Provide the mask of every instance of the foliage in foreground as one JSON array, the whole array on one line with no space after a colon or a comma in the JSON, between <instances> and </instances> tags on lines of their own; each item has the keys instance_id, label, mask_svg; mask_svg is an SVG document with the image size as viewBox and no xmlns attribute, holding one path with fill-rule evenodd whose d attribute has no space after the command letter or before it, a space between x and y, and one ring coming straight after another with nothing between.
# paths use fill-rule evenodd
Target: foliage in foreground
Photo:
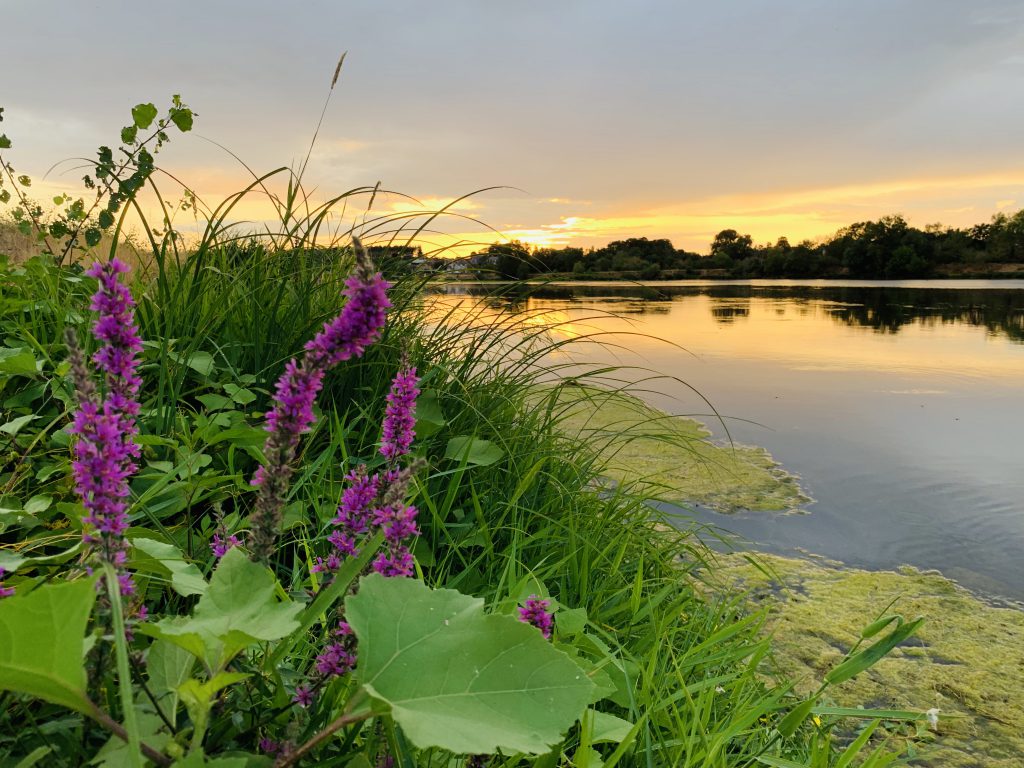
<instances>
[{"instance_id":1,"label":"foliage in foreground","mask_svg":"<svg viewBox=\"0 0 1024 768\"><path fill-rule=\"evenodd\" d=\"M282 367L337 310L340 287L351 266L351 249L311 247L328 209L309 212L291 175L280 207L283 236L239 243L214 215L195 250L181 255L173 232L147 230L154 264L135 286L141 339L140 470L129 486L126 564L149 616L123 612L114 561L96 563L92 577L84 573L83 504L75 497L71 463L76 444L67 430L76 407L64 326L86 323L96 283L77 266L57 266L47 257L2 267L0 372L5 446L1 518L7 598L0 602L0 687L4 696L0 746L10 765L142 764L284 765L307 754L315 765L652 765L845 765L877 735L877 719L844 752L832 749L832 721L812 720L821 692L803 702L757 675L770 649L757 635L760 617L742 613L736 600L705 600L689 584L705 553L689 536L660 529L638 495L594 493L603 469L593 449L560 436L566 386L537 402L538 382L558 375L542 333L524 319L478 324L428 311L408 278L391 290L392 311L380 342L325 376L316 421L296 449L294 476L281 500L277 545L264 566L231 547L219 561L210 546L250 531L258 492L248 480L266 457L263 421ZM405 354L421 375L415 458L423 466L407 490L420 512L414 579L361 576L380 543L379 535L361 543L361 552L326 576L316 565L330 556L337 501L359 465L381 469L379 409ZM298 694L337 629L331 616L341 605L358 643L355 670L331 678L310 702ZM860 672L914 627L892 619L873 627L884 639L832 669L831 683ZM553 640L515 619L516 606L534 594L555 610ZM867 759L879 766L893 760L883 743ZM466 699L466 675L488 684Z\"/></svg>"}]
</instances>

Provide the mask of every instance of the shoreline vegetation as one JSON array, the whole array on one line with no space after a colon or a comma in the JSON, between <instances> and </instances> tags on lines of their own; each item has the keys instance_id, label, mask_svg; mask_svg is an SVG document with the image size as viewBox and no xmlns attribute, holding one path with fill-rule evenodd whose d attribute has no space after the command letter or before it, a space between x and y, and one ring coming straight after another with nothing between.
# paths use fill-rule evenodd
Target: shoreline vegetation
<instances>
[{"instance_id":1,"label":"shoreline vegetation","mask_svg":"<svg viewBox=\"0 0 1024 768\"><path fill-rule=\"evenodd\" d=\"M707 255L676 248L670 240L635 237L611 242L602 247L532 247L519 241L495 243L466 258L454 260L419 258L419 265L440 274L470 274L478 278L584 280L643 280L787 278L798 279L885 279L938 278L1013 279L1024 278L1024 209L1011 215L996 213L989 222L962 229L930 224L923 229L912 226L900 214L854 223L819 241L806 240L793 245L784 235L774 243L755 244L751 236L732 229L722 230L712 240Z\"/></svg>"},{"instance_id":2,"label":"shoreline vegetation","mask_svg":"<svg viewBox=\"0 0 1024 768\"><path fill-rule=\"evenodd\" d=\"M187 189L156 227L142 218L144 258L128 280L113 260L127 211L142 212L135 196L156 188L154 154L171 135L191 131L193 113L175 96L164 118L153 104L136 104L117 151L101 146L87 185L94 204L62 197L60 214L48 221L23 193L32 184L0 157L20 228L37 237L35 254L0 261L0 393L4 462L0 468L0 630L13 640L0 646L0 764L258 767L316 765L750 768L883 768L927 748L926 708L835 708L844 685L871 677L885 655L912 644L924 620L872 591L840 619L825 610L794 639L835 636L845 643L794 679L776 673L773 657L787 652L765 633L768 610L751 602L755 584L714 589L723 561L691 531L671 529L646 503L654 495L700 496L721 510L764 503L764 515L801 506L800 485L761 450L714 446L697 423L665 418L635 401L603 401L619 374L604 367L568 370L550 354L573 342L551 340L526 317L436 317L422 299L428 276L412 273L403 254L371 248L405 232L408 223L365 219L328 247L316 239L335 209L373 198L377 188L357 188L314 207L302 186L302 170L277 169L210 212ZM229 222L230 207L250 194L266 194L281 220L260 237L240 237ZM105 442L120 448L119 459L97 449L92 459L118 461L116 483L82 475L82 452ZM199 242L184 248L171 216L182 209L206 218ZM94 569L98 502L107 504L109 557ZM946 604L928 605L932 621L942 626ZM91 385L86 360L108 375ZM399 433L403 464L387 457ZM377 568L383 541L393 566Z\"/></svg>"}]
</instances>

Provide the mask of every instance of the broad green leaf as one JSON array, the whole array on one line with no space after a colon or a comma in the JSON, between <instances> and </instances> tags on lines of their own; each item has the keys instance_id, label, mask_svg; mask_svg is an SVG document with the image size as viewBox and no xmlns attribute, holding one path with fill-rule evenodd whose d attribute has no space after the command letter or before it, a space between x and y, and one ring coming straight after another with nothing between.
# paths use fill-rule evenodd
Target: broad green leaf
<instances>
[{"instance_id":1,"label":"broad green leaf","mask_svg":"<svg viewBox=\"0 0 1024 768\"><path fill-rule=\"evenodd\" d=\"M231 659L248 646L261 641L277 640L288 635L298 624L296 617L303 606L290 600L278 601L275 576L268 568L250 561L242 551L236 548L229 551L221 560L211 579L206 591L200 599L190 617L173 617L139 627L140 632L177 644L202 660L215 672L223 670Z\"/></svg>"},{"instance_id":2,"label":"broad green leaf","mask_svg":"<svg viewBox=\"0 0 1024 768\"><path fill-rule=\"evenodd\" d=\"M233 403L233 399L214 393L209 393L196 397L209 411L214 411L232 407Z\"/></svg>"},{"instance_id":3,"label":"broad green leaf","mask_svg":"<svg viewBox=\"0 0 1024 768\"><path fill-rule=\"evenodd\" d=\"M858 653L837 666L824 677L829 684L838 684L846 681L875 664L887 654L896 646L912 635L925 620L922 616L913 621L898 625L892 632L868 648Z\"/></svg>"},{"instance_id":4,"label":"broad green leaf","mask_svg":"<svg viewBox=\"0 0 1024 768\"><path fill-rule=\"evenodd\" d=\"M38 371L36 358L31 351L25 348L12 348L2 347L0 351L0 374L34 376Z\"/></svg>"},{"instance_id":5,"label":"broad green leaf","mask_svg":"<svg viewBox=\"0 0 1024 768\"><path fill-rule=\"evenodd\" d=\"M210 353L203 351L194 351L184 362L186 365L204 376L209 376L214 367L214 362L213 357Z\"/></svg>"},{"instance_id":6,"label":"broad green leaf","mask_svg":"<svg viewBox=\"0 0 1024 768\"><path fill-rule=\"evenodd\" d=\"M543 754L559 741L593 699L595 686L567 654L555 648L535 629L507 615L484 615L483 601L452 590L431 590L418 580L370 575L361 580L358 593L346 599L346 616L359 641L358 680L373 698L389 707L392 716L412 743L421 748L438 747L459 753L491 754L499 752Z\"/></svg>"},{"instance_id":7,"label":"broad green leaf","mask_svg":"<svg viewBox=\"0 0 1024 768\"><path fill-rule=\"evenodd\" d=\"M0 433L7 434L13 436L17 435L24 426L41 417L35 415L25 415L13 419L0 426Z\"/></svg>"},{"instance_id":8,"label":"broad green leaf","mask_svg":"<svg viewBox=\"0 0 1024 768\"><path fill-rule=\"evenodd\" d=\"M194 564L186 561L182 552L174 545L153 539L139 537L131 540L135 551L131 565L137 569L155 571L171 578L171 587L181 596L201 595L207 590L207 584L198 567Z\"/></svg>"},{"instance_id":9,"label":"broad green leaf","mask_svg":"<svg viewBox=\"0 0 1024 768\"><path fill-rule=\"evenodd\" d=\"M449 439L444 456L445 458L460 462L464 460L468 465L485 466L493 464L501 459L505 453L500 447L489 441L470 436L460 436Z\"/></svg>"},{"instance_id":10,"label":"broad green leaf","mask_svg":"<svg viewBox=\"0 0 1024 768\"><path fill-rule=\"evenodd\" d=\"M159 706L169 721L175 722L179 695L178 688L190 678L195 664L195 657L183 648L163 640L155 640L149 649L146 659L146 667L149 679L149 686Z\"/></svg>"},{"instance_id":11,"label":"broad green leaf","mask_svg":"<svg viewBox=\"0 0 1024 768\"><path fill-rule=\"evenodd\" d=\"M191 130L193 126L193 112L187 108L172 108L169 114L171 120L181 132L187 132Z\"/></svg>"},{"instance_id":12,"label":"broad green leaf","mask_svg":"<svg viewBox=\"0 0 1024 768\"><path fill-rule=\"evenodd\" d=\"M75 582L46 584L25 595L17 595L0 600L0 689L23 693L85 713L90 710L86 689L87 681L83 658L86 627L96 596L95 579L81 579Z\"/></svg>"},{"instance_id":13,"label":"broad green leaf","mask_svg":"<svg viewBox=\"0 0 1024 768\"><path fill-rule=\"evenodd\" d=\"M131 112L134 123L137 128L145 130L150 126L159 112L153 103L141 103L132 108Z\"/></svg>"},{"instance_id":14,"label":"broad green leaf","mask_svg":"<svg viewBox=\"0 0 1024 768\"><path fill-rule=\"evenodd\" d=\"M446 422L435 390L427 390L421 394L416 403L415 418L415 434L419 437L426 437L436 433Z\"/></svg>"},{"instance_id":15,"label":"broad green leaf","mask_svg":"<svg viewBox=\"0 0 1024 768\"><path fill-rule=\"evenodd\" d=\"M609 742L614 743L620 743L628 738L634 728L634 724L616 716L602 712L591 710L589 714L592 724L591 743Z\"/></svg>"},{"instance_id":16,"label":"broad green leaf","mask_svg":"<svg viewBox=\"0 0 1024 768\"><path fill-rule=\"evenodd\" d=\"M555 616L556 627L560 636L572 637L581 633L585 630L588 619L586 609L582 608L564 609L558 611Z\"/></svg>"},{"instance_id":17,"label":"broad green leaf","mask_svg":"<svg viewBox=\"0 0 1024 768\"><path fill-rule=\"evenodd\" d=\"M27 514L36 515L47 510L52 503L52 497L48 495L40 494L32 497L25 503L24 510Z\"/></svg>"},{"instance_id":18,"label":"broad green leaf","mask_svg":"<svg viewBox=\"0 0 1024 768\"><path fill-rule=\"evenodd\" d=\"M256 396L251 390L244 388L232 383L224 384L224 390L233 401L241 405L246 405L251 403L256 400Z\"/></svg>"}]
</instances>

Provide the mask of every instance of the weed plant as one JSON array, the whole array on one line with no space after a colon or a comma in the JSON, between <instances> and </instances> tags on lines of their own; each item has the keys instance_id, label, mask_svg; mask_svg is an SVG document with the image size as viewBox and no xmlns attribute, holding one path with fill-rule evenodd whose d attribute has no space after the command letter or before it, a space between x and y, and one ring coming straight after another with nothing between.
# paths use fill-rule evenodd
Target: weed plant
<instances>
[{"instance_id":1,"label":"weed plant","mask_svg":"<svg viewBox=\"0 0 1024 768\"><path fill-rule=\"evenodd\" d=\"M617 378L616 371L574 369L569 381L553 353L562 345L524 315L437 310L404 260L383 250L382 270L393 282L390 314L380 342L328 374L318 404L318 421L300 445L277 550L271 559L274 599L304 607L326 586L314 563L330 551L325 539L346 474L362 462L379 468L380 409L404 354L421 376L414 451L425 467L415 476L409 500L420 509L415 576L429 586L481 598L491 615L509 616L532 594L550 600L555 619L554 648L577 664L601 695L581 712L551 751L499 750L481 756L444 748L449 733L424 742L382 709L331 731L301 764L436 766L832 766L893 764L902 745L899 724L914 713L863 713L867 727L837 748L836 725L851 712L830 713L822 694L826 684L858 672L912 631L914 624L892 616L865 632L865 639L893 630L865 652L855 649L816 696L800 702L770 674L770 643L758 633L764 616L745 612L740 596L716 595L698 587L701 572L715 564L694 534L659 523L641 493L603 482L602 451L559 428L574 401ZM359 189L315 206L301 188L301 173L282 169L261 177L204 218L199 236L188 248L167 220L158 228L146 221L135 188L120 203L136 211L148 250L141 256L132 287L143 344L141 432L142 468L131 484L131 563L151 616L183 616L190 609L218 565L209 545L217 531L245 536L255 496L248 480L263 457L263 417L285 363L339 308L339 292L354 263L350 233L388 246L426 230L434 214L418 219L365 215L334 240L323 235L354 200L372 201L376 188ZM290 697L332 630L325 620L313 620L281 640L256 642L222 671L235 677L210 694L208 720L200 729L196 707L180 706L191 665L173 681L170 651L141 630L123 640L102 620L91 623L88 691L111 723L27 694L11 677L11 647L0 651L0 766L142 765L136 742L148 742L168 765L269 765L267 738L301 744L326 732L359 692L359 671L325 690L320 703L300 713ZM22 597L64 583L81 556L82 506L72 491L69 424L75 408L63 329L86 324L95 283L73 257L53 253L0 266L0 395L3 404L0 532L5 583ZM253 194L269 196L280 218L271 231L243 233L230 224L232 205ZM109 660L125 645L131 672L115 676ZM149 172L142 184L162 200Z\"/></svg>"}]
</instances>

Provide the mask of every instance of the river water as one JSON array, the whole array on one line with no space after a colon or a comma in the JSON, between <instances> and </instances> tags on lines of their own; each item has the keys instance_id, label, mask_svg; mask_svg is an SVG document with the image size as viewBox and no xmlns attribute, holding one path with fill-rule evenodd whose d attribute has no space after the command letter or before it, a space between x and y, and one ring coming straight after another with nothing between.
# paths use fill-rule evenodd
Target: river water
<instances>
[{"instance_id":1,"label":"river water","mask_svg":"<svg viewBox=\"0 0 1024 768\"><path fill-rule=\"evenodd\" d=\"M904 564L938 571L988 595L1024 599L1024 281L754 281L735 282L581 283L504 287L504 298L486 300L498 312L530 312L534 322L551 323L553 335L570 338L601 332L604 345L582 344L573 354L587 362L636 366L671 377L646 384L644 399L669 413L695 416L708 425L716 438L765 446L786 469L796 474L814 501L803 514L743 513L725 516L704 509L668 510L731 531L754 549L784 554L810 551L857 567L892 568ZM462 301L478 302L497 287L467 284L436 289ZM707 398L720 418L689 387ZM647 374L638 368L631 375L638 380Z\"/></svg>"}]
</instances>

